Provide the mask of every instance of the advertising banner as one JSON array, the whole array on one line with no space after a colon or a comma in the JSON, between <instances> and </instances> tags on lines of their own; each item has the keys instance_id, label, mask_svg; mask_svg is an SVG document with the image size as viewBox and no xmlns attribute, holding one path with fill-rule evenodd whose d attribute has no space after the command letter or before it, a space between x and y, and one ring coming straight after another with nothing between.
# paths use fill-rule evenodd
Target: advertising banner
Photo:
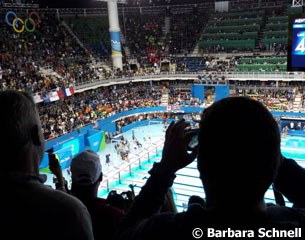
<instances>
[{"instance_id":1,"label":"advertising banner","mask_svg":"<svg viewBox=\"0 0 305 240\"><path fill-rule=\"evenodd\" d=\"M89 129L86 138L86 143L87 147L88 147L92 150L96 152L98 152L99 151L102 138L102 132L97 130Z\"/></svg>"},{"instance_id":2,"label":"advertising banner","mask_svg":"<svg viewBox=\"0 0 305 240\"><path fill-rule=\"evenodd\" d=\"M72 151L73 146L71 145L69 145L55 152L54 152L59 160L62 170L63 170L70 167L71 162L73 153L72 155L73 149Z\"/></svg>"},{"instance_id":3,"label":"advertising banner","mask_svg":"<svg viewBox=\"0 0 305 240\"><path fill-rule=\"evenodd\" d=\"M111 43L112 55L121 54L121 45L120 32L110 32Z\"/></svg>"}]
</instances>

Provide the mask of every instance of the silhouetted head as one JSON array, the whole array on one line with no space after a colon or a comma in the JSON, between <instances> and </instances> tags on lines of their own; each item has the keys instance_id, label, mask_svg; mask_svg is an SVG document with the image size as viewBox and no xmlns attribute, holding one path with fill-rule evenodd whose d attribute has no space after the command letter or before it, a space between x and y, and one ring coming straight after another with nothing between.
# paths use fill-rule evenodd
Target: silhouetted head
<instances>
[{"instance_id":1,"label":"silhouetted head","mask_svg":"<svg viewBox=\"0 0 305 240\"><path fill-rule=\"evenodd\" d=\"M190 196L190 197L188 201L188 206L190 206L192 204L198 204L202 206L204 209L206 206L206 204L204 199L199 196L195 195L194 195Z\"/></svg>"},{"instance_id":2,"label":"silhouetted head","mask_svg":"<svg viewBox=\"0 0 305 240\"><path fill-rule=\"evenodd\" d=\"M229 97L214 103L203 112L200 124L198 162L198 169L203 182L206 194L207 206L215 204L220 205L228 203L241 202L246 205L252 205L263 200L264 194L275 178L280 161L280 135L278 126L271 113L260 102L244 97Z\"/></svg>"},{"instance_id":3,"label":"silhouetted head","mask_svg":"<svg viewBox=\"0 0 305 240\"><path fill-rule=\"evenodd\" d=\"M42 159L44 150L44 141L41 130L41 125L34 101L32 97L29 93L25 92L10 90L5 91L0 91L0 109L1 113L0 124L0 129L2 141L0 148L1 154L8 157L1 162L1 173L6 173L14 171L25 172L34 174L38 174L39 170L39 165Z\"/></svg>"},{"instance_id":4,"label":"silhouetted head","mask_svg":"<svg viewBox=\"0 0 305 240\"><path fill-rule=\"evenodd\" d=\"M75 156L72 160L70 170L71 168L72 178L72 182L78 185L83 186L88 186L93 185L97 182L101 181L102 179L102 166L101 164L99 155L95 152L91 150L86 150Z\"/></svg>"},{"instance_id":5,"label":"silhouetted head","mask_svg":"<svg viewBox=\"0 0 305 240\"><path fill-rule=\"evenodd\" d=\"M72 177L72 192L79 197L96 197L97 195L98 187L103 176L102 171L102 166L100 162L100 158L98 154L91 150L86 150L73 158L71 164L71 168L70 166ZM85 196L79 196L83 194Z\"/></svg>"}]
</instances>

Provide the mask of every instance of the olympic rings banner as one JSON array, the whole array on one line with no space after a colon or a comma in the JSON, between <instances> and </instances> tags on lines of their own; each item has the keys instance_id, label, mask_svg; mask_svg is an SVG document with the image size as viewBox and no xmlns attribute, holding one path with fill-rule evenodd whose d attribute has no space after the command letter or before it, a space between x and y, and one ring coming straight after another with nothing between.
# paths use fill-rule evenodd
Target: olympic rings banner
<instances>
[{"instance_id":1,"label":"olympic rings banner","mask_svg":"<svg viewBox=\"0 0 305 240\"><path fill-rule=\"evenodd\" d=\"M13 28L15 32L20 33L24 32L25 31L30 33L35 31L36 27L39 27L41 20L39 14L35 11L31 11L28 15L26 19L22 19L19 17L17 15L14 11L8 11L5 16L5 20L8 25L9 26Z\"/></svg>"}]
</instances>

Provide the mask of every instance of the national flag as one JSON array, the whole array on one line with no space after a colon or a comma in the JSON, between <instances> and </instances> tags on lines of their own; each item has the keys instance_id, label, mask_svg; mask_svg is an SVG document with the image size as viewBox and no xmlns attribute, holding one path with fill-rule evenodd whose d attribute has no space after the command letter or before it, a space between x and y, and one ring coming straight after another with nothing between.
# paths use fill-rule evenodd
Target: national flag
<instances>
[{"instance_id":1,"label":"national flag","mask_svg":"<svg viewBox=\"0 0 305 240\"><path fill-rule=\"evenodd\" d=\"M47 93L45 92L42 93L43 101L45 103L50 103L50 99Z\"/></svg>"},{"instance_id":2,"label":"national flag","mask_svg":"<svg viewBox=\"0 0 305 240\"><path fill-rule=\"evenodd\" d=\"M35 93L33 96L34 102L37 103L43 102L43 98L41 94L42 93Z\"/></svg>"},{"instance_id":3,"label":"national flag","mask_svg":"<svg viewBox=\"0 0 305 240\"><path fill-rule=\"evenodd\" d=\"M61 90L63 94L64 97L67 97L66 90L67 89L63 88Z\"/></svg>"},{"instance_id":4,"label":"national flag","mask_svg":"<svg viewBox=\"0 0 305 240\"><path fill-rule=\"evenodd\" d=\"M59 95L58 97L57 91L52 91L50 92L49 93L49 98L51 102L53 102L59 100Z\"/></svg>"},{"instance_id":5,"label":"national flag","mask_svg":"<svg viewBox=\"0 0 305 240\"><path fill-rule=\"evenodd\" d=\"M57 93L60 100L61 99L65 97L63 92L60 88L58 91L57 89Z\"/></svg>"},{"instance_id":6,"label":"national flag","mask_svg":"<svg viewBox=\"0 0 305 240\"><path fill-rule=\"evenodd\" d=\"M75 88L71 86L70 88L69 86L69 89L72 96L75 92L74 89Z\"/></svg>"},{"instance_id":7,"label":"national flag","mask_svg":"<svg viewBox=\"0 0 305 240\"><path fill-rule=\"evenodd\" d=\"M66 96L70 96L74 94L74 88L72 87L68 87L70 88L66 88L65 91Z\"/></svg>"},{"instance_id":8,"label":"national flag","mask_svg":"<svg viewBox=\"0 0 305 240\"><path fill-rule=\"evenodd\" d=\"M65 95L67 96L71 96L72 95L69 88L66 88L65 91Z\"/></svg>"}]
</instances>

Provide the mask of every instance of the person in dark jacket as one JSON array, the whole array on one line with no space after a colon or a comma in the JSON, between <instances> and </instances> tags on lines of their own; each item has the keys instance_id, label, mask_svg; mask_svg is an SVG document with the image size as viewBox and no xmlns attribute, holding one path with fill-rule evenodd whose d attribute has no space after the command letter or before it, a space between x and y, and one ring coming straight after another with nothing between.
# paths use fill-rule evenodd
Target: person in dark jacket
<instances>
[{"instance_id":1,"label":"person in dark jacket","mask_svg":"<svg viewBox=\"0 0 305 240\"><path fill-rule=\"evenodd\" d=\"M59 239L68 240L93 240L93 236L91 219L87 208L76 198L61 191L57 191L43 184L39 170L39 166L43 157L45 144L41 129L41 125L35 103L31 94L26 92L20 91L6 90L8 91L0 91L0 108L2 113L0 119L0 129L2 140L0 146L1 157L0 178L1 187L0 210L3 220L0 227L2 239L29 239L36 240L40 239L49 240Z\"/></svg>"}]
</instances>

